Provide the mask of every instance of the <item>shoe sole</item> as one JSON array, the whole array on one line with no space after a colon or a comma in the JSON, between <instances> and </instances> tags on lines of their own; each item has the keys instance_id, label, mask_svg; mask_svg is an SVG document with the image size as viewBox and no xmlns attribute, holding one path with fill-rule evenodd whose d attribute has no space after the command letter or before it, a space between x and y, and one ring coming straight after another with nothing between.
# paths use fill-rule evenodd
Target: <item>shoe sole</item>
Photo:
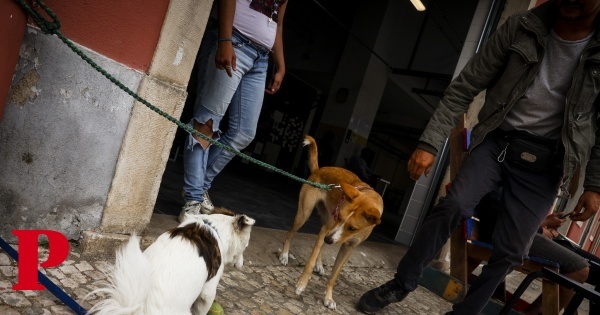
<instances>
[{"instance_id":1,"label":"shoe sole","mask_svg":"<svg viewBox=\"0 0 600 315\"><path fill-rule=\"evenodd\" d=\"M376 314L378 312L376 311L367 311L363 309L363 308L359 306L358 309L361 312L365 314L372 315Z\"/></svg>"}]
</instances>

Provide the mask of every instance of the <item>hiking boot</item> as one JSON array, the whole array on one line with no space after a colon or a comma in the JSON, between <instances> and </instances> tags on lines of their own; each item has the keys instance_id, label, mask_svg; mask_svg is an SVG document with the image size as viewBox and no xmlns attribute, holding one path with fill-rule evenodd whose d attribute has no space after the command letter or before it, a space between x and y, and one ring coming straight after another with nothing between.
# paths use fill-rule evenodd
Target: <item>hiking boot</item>
<instances>
[{"instance_id":1,"label":"hiking boot","mask_svg":"<svg viewBox=\"0 0 600 315\"><path fill-rule=\"evenodd\" d=\"M208 194L209 193L205 191L203 194L203 200L201 203L201 205L202 209L200 210L202 214L210 214L213 212L214 206Z\"/></svg>"},{"instance_id":2,"label":"hiking boot","mask_svg":"<svg viewBox=\"0 0 600 315\"><path fill-rule=\"evenodd\" d=\"M182 208L182 209L178 218L178 220L180 223L186 220L189 215L197 215L201 214L202 207L202 203L198 201L187 201Z\"/></svg>"},{"instance_id":3,"label":"hiking boot","mask_svg":"<svg viewBox=\"0 0 600 315\"><path fill-rule=\"evenodd\" d=\"M360 299L358 309L367 314L374 314L390 304L402 301L406 297L408 293L398 287L394 279L384 284L365 293Z\"/></svg>"}]
</instances>

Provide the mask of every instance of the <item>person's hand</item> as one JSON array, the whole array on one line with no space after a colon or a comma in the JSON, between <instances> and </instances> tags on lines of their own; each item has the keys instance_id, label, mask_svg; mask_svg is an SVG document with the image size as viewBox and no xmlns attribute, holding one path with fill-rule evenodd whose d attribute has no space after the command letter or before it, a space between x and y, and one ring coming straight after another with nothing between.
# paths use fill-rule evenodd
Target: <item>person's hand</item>
<instances>
[{"instance_id":1,"label":"person's hand","mask_svg":"<svg viewBox=\"0 0 600 315\"><path fill-rule=\"evenodd\" d=\"M272 79L265 90L265 92L272 95L272 94L276 93L279 89L284 76L284 72L283 70L279 70L274 73L274 74Z\"/></svg>"},{"instance_id":2,"label":"person's hand","mask_svg":"<svg viewBox=\"0 0 600 315\"><path fill-rule=\"evenodd\" d=\"M218 43L217 51L215 57L215 64L218 69L226 71L229 77L232 77L232 71L236 71L236 58L232 43L231 41L223 41Z\"/></svg>"},{"instance_id":3,"label":"person's hand","mask_svg":"<svg viewBox=\"0 0 600 315\"><path fill-rule=\"evenodd\" d=\"M600 206L600 193L593 191L585 191L580 197L578 202L573 211L569 217L574 221L583 221L588 220L592 216L599 210Z\"/></svg>"},{"instance_id":4,"label":"person's hand","mask_svg":"<svg viewBox=\"0 0 600 315\"><path fill-rule=\"evenodd\" d=\"M563 218L561 220L560 216L564 213L562 212L558 213L554 213L547 216L542 225L547 228L552 229L557 229L567 220Z\"/></svg>"},{"instance_id":5,"label":"person's hand","mask_svg":"<svg viewBox=\"0 0 600 315\"><path fill-rule=\"evenodd\" d=\"M435 156L427 151L420 149L416 149L413 153L408 163L408 169L411 179L418 180L423 173L428 176L432 168L434 162Z\"/></svg>"},{"instance_id":6,"label":"person's hand","mask_svg":"<svg viewBox=\"0 0 600 315\"><path fill-rule=\"evenodd\" d=\"M553 239L554 238L554 234L551 231L551 230L544 227L543 226L542 234L546 237L550 239Z\"/></svg>"},{"instance_id":7,"label":"person's hand","mask_svg":"<svg viewBox=\"0 0 600 315\"><path fill-rule=\"evenodd\" d=\"M543 235L549 238L549 239L553 239L559 236L559 232L555 229L549 228L543 228Z\"/></svg>"}]
</instances>

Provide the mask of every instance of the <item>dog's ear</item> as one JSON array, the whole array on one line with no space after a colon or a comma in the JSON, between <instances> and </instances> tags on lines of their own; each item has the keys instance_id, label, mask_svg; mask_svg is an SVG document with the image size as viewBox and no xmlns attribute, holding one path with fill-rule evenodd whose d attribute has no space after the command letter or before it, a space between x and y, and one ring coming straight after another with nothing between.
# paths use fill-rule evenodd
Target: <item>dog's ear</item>
<instances>
[{"instance_id":1,"label":"dog's ear","mask_svg":"<svg viewBox=\"0 0 600 315\"><path fill-rule=\"evenodd\" d=\"M255 224L255 220L245 215L236 215L234 224L236 228L237 231L242 231L247 228L252 226Z\"/></svg>"},{"instance_id":2,"label":"dog's ear","mask_svg":"<svg viewBox=\"0 0 600 315\"><path fill-rule=\"evenodd\" d=\"M366 211L363 215L367 221L371 224L373 224L377 225L381 223L381 216L378 211L374 210L368 210L370 211Z\"/></svg>"},{"instance_id":3,"label":"dog's ear","mask_svg":"<svg viewBox=\"0 0 600 315\"><path fill-rule=\"evenodd\" d=\"M360 195L360 191L354 187L350 185L345 183L341 183L340 185L343 192L346 197L348 197L349 201L351 201Z\"/></svg>"}]
</instances>

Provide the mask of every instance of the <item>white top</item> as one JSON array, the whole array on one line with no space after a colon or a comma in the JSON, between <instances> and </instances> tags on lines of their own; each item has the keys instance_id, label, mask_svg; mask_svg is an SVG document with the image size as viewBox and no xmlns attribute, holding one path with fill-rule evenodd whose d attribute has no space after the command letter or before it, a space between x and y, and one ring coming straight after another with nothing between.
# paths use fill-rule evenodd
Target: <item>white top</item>
<instances>
[{"instance_id":1,"label":"white top","mask_svg":"<svg viewBox=\"0 0 600 315\"><path fill-rule=\"evenodd\" d=\"M267 48L271 49L274 45L276 34L279 9L285 1L277 0L236 0L236 9L233 23L233 27L243 35L255 42L260 44Z\"/></svg>"}]
</instances>

